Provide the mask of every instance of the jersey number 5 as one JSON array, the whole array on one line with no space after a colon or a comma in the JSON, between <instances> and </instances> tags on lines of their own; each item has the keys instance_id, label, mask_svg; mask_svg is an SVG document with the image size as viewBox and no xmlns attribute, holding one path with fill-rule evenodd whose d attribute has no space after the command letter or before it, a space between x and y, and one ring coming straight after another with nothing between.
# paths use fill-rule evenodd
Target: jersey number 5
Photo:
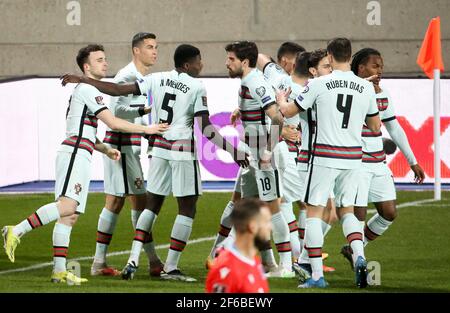
<instances>
[{"instance_id":1,"label":"jersey number 5","mask_svg":"<svg viewBox=\"0 0 450 313\"><path fill-rule=\"evenodd\" d=\"M166 93L164 96L164 98L162 104L162 110L166 111L167 113L167 119L163 120L165 119L160 118L159 122L162 123L167 123L170 125L173 119L173 107L169 105L170 100L171 101L175 101L176 97L176 95L174 94Z\"/></svg>"},{"instance_id":2,"label":"jersey number 5","mask_svg":"<svg viewBox=\"0 0 450 313\"><path fill-rule=\"evenodd\" d=\"M343 113L344 115L343 114L342 128L347 129L349 120L352 103L353 96L351 95L346 95L346 102L344 107L343 105L344 95L342 94L338 94L337 103L337 107L338 111Z\"/></svg>"}]
</instances>

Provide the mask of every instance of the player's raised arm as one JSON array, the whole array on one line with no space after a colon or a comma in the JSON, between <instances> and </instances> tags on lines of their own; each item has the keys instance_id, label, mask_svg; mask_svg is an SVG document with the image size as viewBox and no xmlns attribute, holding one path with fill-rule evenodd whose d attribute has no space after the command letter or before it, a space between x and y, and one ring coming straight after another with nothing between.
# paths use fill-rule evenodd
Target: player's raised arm
<instances>
[{"instance_id":1,"label":"player's raised arm","mask_svg":"<svg viewBox=\"0 0 450 313\"><path fill-rule=\"evenodd\" d=\"M204 114L200 114L196 116L197 123L200 127L203 135L217 146L223 149L229 153L233 157L234 161L242 167L247 167L249 164L248 156L244 153L235 148L232 144L225 139L220 133L211 123L209 118L209 114L205 112Z\"/></svg>"},{"instance_id":2,"label":"player's raised arm","mask_svg":"<svg viewBox=\"0 0 450 313\"><path fill-rule=\"evenodd\" d=\"M161 124L154 124L149 126L145 126L131 123L116 117L108 110L104 110L98 113L97 117L102 121L110 128L114 131L117 131L129 133L152 134L161 134L169 128L169 126L167 123Z\"/></svg>"},{"instance_id":3,"label":"player's raised arm","mask_svg":"<svg viewBox=\"0 0 450 313\"><path fill-rule=\"evenodd\" d=\"M60 78L62 82L60 83L64 86L69 83L83 83L91 85L95 87L103 93L113 96L119 96L131 94L139 94L140 92L139 88L137 83L125 84L117 84L109 82L106 82L90 78L85 76L81 76L72 74L65 74Z\"/></svg>"}]
</instances>

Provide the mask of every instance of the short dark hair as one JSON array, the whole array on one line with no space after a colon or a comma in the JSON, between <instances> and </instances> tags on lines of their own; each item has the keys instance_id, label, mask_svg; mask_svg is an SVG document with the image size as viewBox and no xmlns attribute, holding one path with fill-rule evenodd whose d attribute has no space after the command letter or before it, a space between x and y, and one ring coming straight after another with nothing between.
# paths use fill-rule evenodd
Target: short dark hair
<instances>
[{"instance_id":1,"label":"short dark hair","mask_svg":"<svg viewBox=\"0 0 450 313\"><path fill-rule=\"evenodd\" d=\"M355 75L358 75L358 69L360 64L364 64L363 65L367 64L367 63L371 55L380 56L381 58L381 55L379 51L375 49L371 48L363 48L354 54L352 60L351 65L351 69Z\"/></svg>"},{"instance_id":2,"label":"short dark hair","mask_svg":"<svg viewBox=\"0 0 450 313\"><path fill-rule=\"evenodd\" d=\"M309 60L309 67L312 67L317 68L317 67L319 63L323 58L327 56L327 51L328 50L320 48L322 49L317 49L311 52Z\"/></svg>"},{"instance_id":3,"label":"short dark hair","mask_svg":"<svg viewBox=\"0 0 450 313\"><path fill-rule=\"evenodd\" d=\"M294 72L296 75L304 77L308 77L310 76L309 67L309 60L312 52L308 52L304 51L299 54L296 58Z\"/></svg>"},{"instance_id":4,"label":"short dark hair","mask_svg":"<svg viewBox=\"0 0 450 313\"><path fill-rule=\"evenodd\" d=\"M241 41L237 42L231 43L225 47L225 51L228 52L233 52L240 61L247 59L249 60L249 66L252 68L256 67L257 60L258 56L258 50L257 46L254 42L248 41Z\"/></svg>"},{"instance_id":5,"label":"short dark hair","mask_svg":"<svg viewBox=\"0 0 450 313\"><path fill-rule=\"evenodd\" d=\"M282 43L277 52L277 56L278 62L280 62L282 57L288 54L294 55L292 54L295 54L296 55L302 52L305 52L306 50L304 47L296 43L292 42L286 42Z\"/></svg>"},{"instance_id":6,"label":"short dark hair","mask_svg":"<svg viewBox=\"0 0 450 313\"><path fill-rule=\"evenodd\" d=\"M77 63L82 72L84 73L84 70L83 65L86 63L91 52L102 51L104 51L104 47L102 45L98 44L91 44L89 45L84 47L80 49L77 55L76 60Z\"/></svg>"},{"instance_id":7,"label":"short dark hair","mask_svg":"<svg viewBox=\"0 0 450 313\"><path fill-rule=\"evenodd\" d=\"M156 39L156 35L152 33L144 32L139 32L133 36L132 43L132 48L136 47L137 46L146 39Z\"/></svg>"},{"instance_id":8,"label":"short dark hair","mask_svg":"<svg viewBox=\"0 0 450 313\"><path fill-rule=\"evenodd\" d=\"M199 55L200 55L200 51L197 47L187 44L180 44L176 49L174 53L174 63L176 68L178 68L182 67L185 63L189 63L192 59Z\"/></svg>"},{"instance_id":9,"label":"short dark hair","mask_svg":"<svg viewBox=\"0 0 450 313\"><path fill-rule=\"evenodd\" d=\"M261 207L266 206L266 204L258 199L254 198L248 198L237 201L234 206L233 210L230 216L231 217L231 221L236 231L241 233L246 232L249 221L260 213Z\"/></svg>"},{"instance_id":10,"label":"short dark hair","mask_svg":"<svg viewBox=\"0 0 450 313\"><path fill-rule=\"evenodd\" d=\"M338 62L345 62L350 61L352 53L351 43L349 39L345 38L335 38L328 43L327 48L327 52Z\"/></svg>"}]
</instances>

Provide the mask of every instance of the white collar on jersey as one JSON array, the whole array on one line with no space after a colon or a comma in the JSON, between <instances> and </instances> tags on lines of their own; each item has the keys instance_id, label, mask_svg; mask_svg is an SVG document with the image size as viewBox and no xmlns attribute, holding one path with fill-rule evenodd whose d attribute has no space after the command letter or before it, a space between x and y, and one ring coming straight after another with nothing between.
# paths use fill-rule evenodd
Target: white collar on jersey
<instances>
[{"instance_id":1,"label":"white collar on jersey","mask_svg":"<svg viewBox=\"0 0 450 313\"><path fill-rule=\"evenodd\" d=\"M239 251L235 245L235 243L228 248L231 253L243 262L249 264L250 266L254 266L255 264L255 260L253 259L251 259L245 256Z\"/></svg>"}]
</instances>

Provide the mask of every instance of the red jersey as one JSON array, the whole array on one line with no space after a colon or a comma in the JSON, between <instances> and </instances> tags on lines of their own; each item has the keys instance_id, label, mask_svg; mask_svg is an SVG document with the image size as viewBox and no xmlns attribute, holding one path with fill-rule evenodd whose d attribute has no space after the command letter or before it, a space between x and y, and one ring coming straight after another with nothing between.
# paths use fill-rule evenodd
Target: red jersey
<instances>
[{"instance_id":1,"label":"red jersey","mask_svg":"<svg viewBox=\"0 0 450 313\"><path fill-rule=\"evenodd\" d=\"M267 293L269 289L268 285L260 259L256 256L253 260L246 257L241 254L234 248L230 248L228 249L224 249L215 260L213 265L207 276L206 283L206 292L211 293Z\"/></svg>"}]
</instances>

